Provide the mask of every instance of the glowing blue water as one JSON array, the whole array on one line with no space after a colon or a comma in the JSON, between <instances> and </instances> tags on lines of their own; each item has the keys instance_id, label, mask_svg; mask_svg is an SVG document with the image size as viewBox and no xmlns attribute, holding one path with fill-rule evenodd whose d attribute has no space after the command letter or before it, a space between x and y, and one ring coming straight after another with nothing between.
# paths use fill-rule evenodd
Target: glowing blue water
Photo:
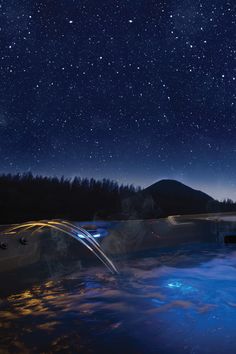
<instances>
[{"instance_id":1,"label":"glowing blue water","mask_svg":"<svg viewBox=\"0 0 236 354\"><path fill-rule=\"evenodd\" d=\"M232 248L212 248L212 244L198 247L189 246L184 248L149 253L142 257L119 262L122 273L118 278L108 274L103 268L95 267L80 271L74 271L62 280L50 281L4 299L0 304L0 352L8 352L21 353L27 350L31 353L45 352L76 353L122 353L133 354L148 353L175 354L236 353L235 327L236 323L236 250Z\"/></svg>"}]
</instances>

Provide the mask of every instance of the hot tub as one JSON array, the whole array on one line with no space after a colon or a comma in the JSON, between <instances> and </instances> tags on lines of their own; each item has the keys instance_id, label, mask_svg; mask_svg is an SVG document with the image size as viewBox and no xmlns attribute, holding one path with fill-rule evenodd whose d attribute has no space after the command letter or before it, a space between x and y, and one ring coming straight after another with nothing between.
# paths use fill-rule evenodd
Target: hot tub
<instances>
[{"instance_id":1,"label":"hot tub","mask_svg":"<svg viewBox=\"0 0 236 354\"><path fill-rule=\"evenodd\" d=\"M114 274L92 255L83 244L56 231L48 230L33 234L1 234L8 248L0 250L1 261L6 270L1 272L0 331L0 352L5 353L151 353L171 354L196 353L234 353L236 349L235 329L236 313L236 250L234 244L224 243L225 235L234 234L235 220L234 215L207 215L209 216L173 217L163 220L116 222L77 223L96 235L103 249L119 270L119 274ZM25 243L20 241L20 237L24 237Z\"/></svg>"}]
</instances>

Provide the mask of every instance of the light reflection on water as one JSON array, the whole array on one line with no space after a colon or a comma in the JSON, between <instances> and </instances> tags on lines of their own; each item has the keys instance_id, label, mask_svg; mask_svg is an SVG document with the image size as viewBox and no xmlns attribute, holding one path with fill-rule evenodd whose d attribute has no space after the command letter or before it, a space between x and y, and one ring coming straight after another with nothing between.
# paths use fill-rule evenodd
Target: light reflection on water
<instances>
[{"instance_id":1,"label":"light reflection on water","mask_svg":"<svg viewBox=\"0 0 236 354\"><path fill-rule=\"evenodd\" d=\"M208 251L204 249L189 248L149 254L149 257L134 259L123 262L123 273L118 277L108 274L104 268L95 267L80 271L75 271L61 281L52 280L0 300L0 353L6 353L111 353L159 353L163 354L186 353L223 353L236 351L235 325L236 321L236 253L234 249L227 248Z\"/></svg>"}]
</instances>

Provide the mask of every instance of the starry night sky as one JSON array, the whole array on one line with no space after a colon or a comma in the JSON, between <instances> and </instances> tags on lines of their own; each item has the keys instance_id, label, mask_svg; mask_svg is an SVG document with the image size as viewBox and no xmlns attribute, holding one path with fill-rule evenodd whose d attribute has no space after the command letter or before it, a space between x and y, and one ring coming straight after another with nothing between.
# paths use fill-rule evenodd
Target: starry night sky
<instances>
[{"instance_id":1,"label":"starry night sky","mask_svg":"<svg viewBox=\"0 0 236 354\"><path fill-rule=\"evenodd\" d=\"M122 0L49 0L45 1L21 0L0 0L0 173L13 173L30 171L34 174L52 175L72 177L76 175L99 178L108 177L124 183L146 186L162 178L173 178L203 190L218 198L230 197L236 200L236 170L235 65L235 4L233 0Z\"/></svg>"}]
</instances>

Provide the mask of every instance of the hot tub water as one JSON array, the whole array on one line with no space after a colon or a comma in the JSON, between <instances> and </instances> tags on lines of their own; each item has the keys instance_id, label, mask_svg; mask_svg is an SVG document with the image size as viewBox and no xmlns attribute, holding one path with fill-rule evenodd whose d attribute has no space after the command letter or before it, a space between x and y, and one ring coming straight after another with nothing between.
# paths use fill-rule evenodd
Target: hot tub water
<instances>
[{"instance_id":1,"label":"hot tub water","mask_svg":"<svg viewBox=\"0 0 236 354\"><path fill-rule=\"evenodd\" d=\"M73 269L68 275L59 280L52 279L1 299L0 306L0 352L7 353L53 353L125 353L129 354L152 353L171 354L196 353L236 353L235 325L236 321L236 249L232 247L213 246L206 243L152 251L141 256L121 261L119 265L120 272L118 276L111 275L102 265L80 270Z\"/></svg>"}]
</instances>

